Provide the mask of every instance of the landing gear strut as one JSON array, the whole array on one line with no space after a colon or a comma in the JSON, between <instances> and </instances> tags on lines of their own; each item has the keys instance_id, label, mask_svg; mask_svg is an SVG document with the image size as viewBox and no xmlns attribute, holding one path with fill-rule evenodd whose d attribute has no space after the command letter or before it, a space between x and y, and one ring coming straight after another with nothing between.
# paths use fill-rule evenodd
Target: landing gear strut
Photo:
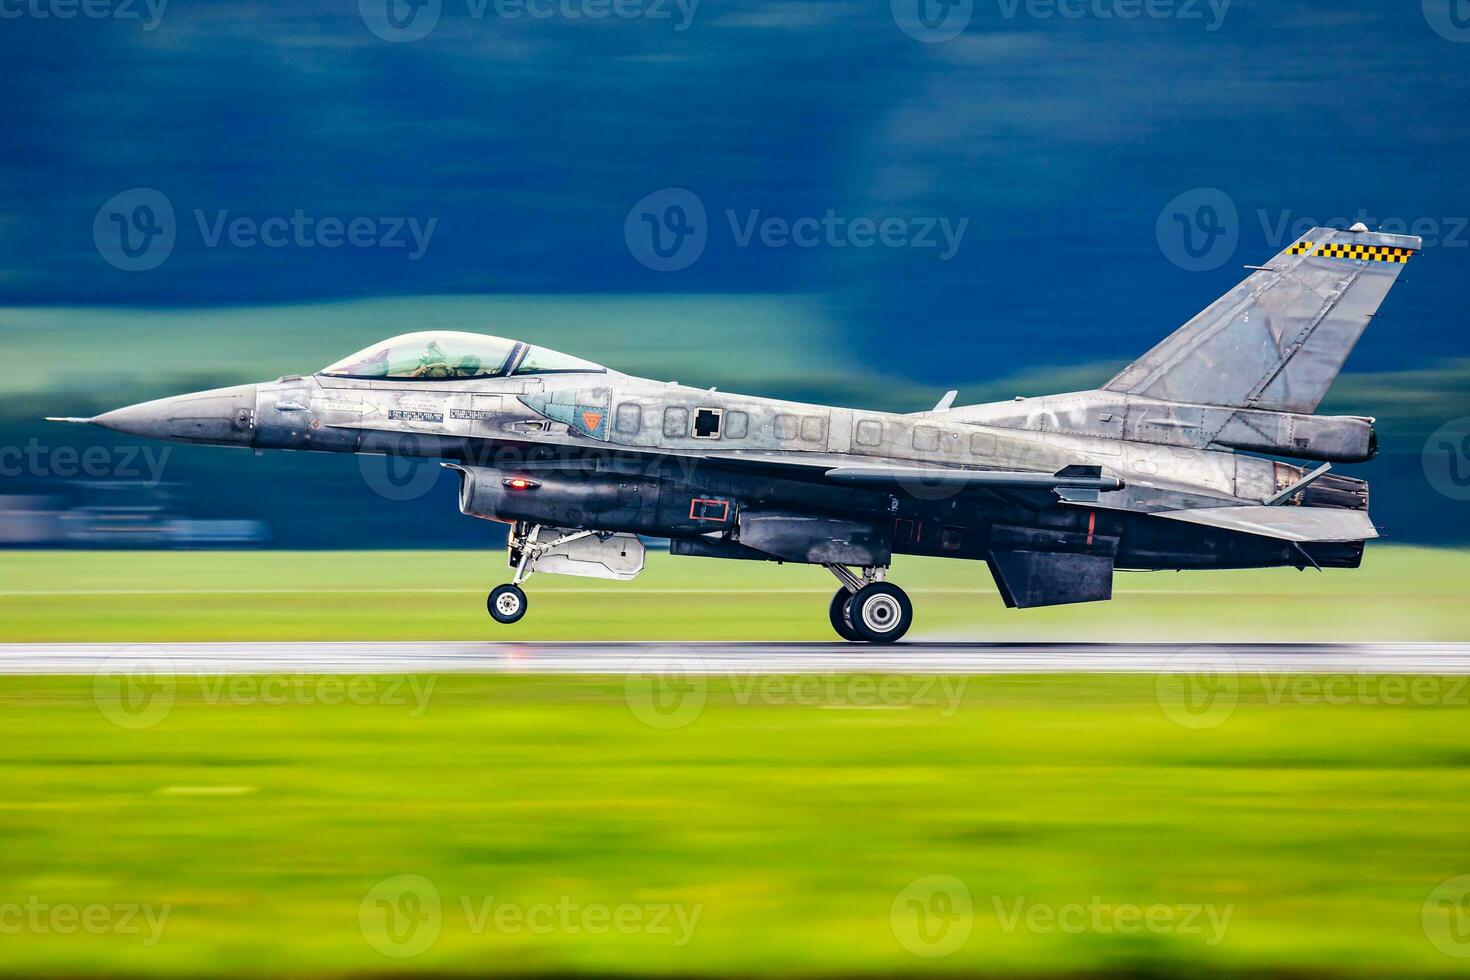
<instances>
[{"instance_id":1,"label":"landing gear strut","mask_svg":"<svg viewBox=\"0 0 1470 980\"><path fill-rule=\"evenodd\" d=\"M829 607L829 616L835 631L844 639L884 644L896 642L906 633L912 622L912 604L902 589L881 579L886 569L875 567L864 568L861 577L843 565L826 565L844 586L833 598Z\"/></svg>"},{"instance_id":2,"label":"landing gear strut","mask_svg":"<svg viewBox=\"0 0 1470 980\"><path fill-rule=\"evenodd\" d=\"M531 525L524 522L517 522L513 525L508 545L509 561L516 570L511 583L498 586L487 596L487 611L498 623L509 624L519 621L525 614L528 600L521 584L533 574L536 561L549 550L576 540L592 535L593 531L579 531L566 533L544 542L539 540L543 525Z\"/></svg>"}]
</instances>

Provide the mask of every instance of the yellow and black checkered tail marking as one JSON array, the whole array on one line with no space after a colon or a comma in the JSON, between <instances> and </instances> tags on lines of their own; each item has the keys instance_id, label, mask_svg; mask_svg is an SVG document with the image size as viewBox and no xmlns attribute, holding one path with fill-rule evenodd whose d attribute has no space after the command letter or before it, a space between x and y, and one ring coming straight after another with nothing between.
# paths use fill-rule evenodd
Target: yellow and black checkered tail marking
<instances>
[{"instance_id":1,"label":"yellow and black checkered tail marking","mask_svg":"<svg viewBox=\"0 0 1470 980\"><path fill-rule=\"evenodd\" d=\"M1309 254L1316 256L1363 261L1378 261L1403 264L1414 254L1414 249L1384 246L1374 246L1346 243L1317 245L1312 242L1304 241L1292 246L1287 253L1292 255Z\"/></svg>"}]
</instances>

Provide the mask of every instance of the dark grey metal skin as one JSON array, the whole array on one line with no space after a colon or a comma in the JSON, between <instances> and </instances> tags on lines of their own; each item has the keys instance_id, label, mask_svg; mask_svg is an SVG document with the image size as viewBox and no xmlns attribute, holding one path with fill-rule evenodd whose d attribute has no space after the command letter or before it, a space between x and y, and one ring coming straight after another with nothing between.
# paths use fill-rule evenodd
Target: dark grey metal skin
<instances>
[{"instance_id":1,"label":"dark grey metal skin","mask_svg":"<svg viewBox=\"0 0 1470 980\"><path fill-rule=\"evenodd\" d=\"M1421 247L1418 238L1377 234L1357 226L1350 230L1314 229L1099 390L954 408L950 394L932 411L904 415L799 403L693 388L629 376L514 342L461 334L405 335L362 353L385 366L374 376L336 370L161 399L82 420L142 437L253 448L399 454L442 459L460 473L462 512L511 524L512 591L492 594L491 615L512 622L526 610L519 584L535 569L629 579L641 569L642 546L629 534L670 538L673 554L824 564L853 597L833 605L834 624L844 636L889 642L907 628L903 593L882 580L895 552L986 561L1007 606L1026 607L1108 599L1115 569L1355 567L1375 529L1367 517L1367 484L1246 451L1324 463L1369 460L1376 450L1371 418L1311 415L1407 259ZM390 352L426 342L419 368L394 372ZM502 364L464 351L491 340L508 351Z\"/></svg>"}]
</instances>

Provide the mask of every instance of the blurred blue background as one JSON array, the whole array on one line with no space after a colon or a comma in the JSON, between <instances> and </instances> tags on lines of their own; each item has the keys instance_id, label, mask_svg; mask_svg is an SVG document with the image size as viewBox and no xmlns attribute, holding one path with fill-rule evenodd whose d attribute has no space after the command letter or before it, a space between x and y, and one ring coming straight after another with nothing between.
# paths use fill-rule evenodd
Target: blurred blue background
<instances>
[{"instance_id":1,"label":"blurred blue background","mask_svg":"<svg viewBox=\"0 0 1470 980\"><path fill-rule=\"evenodd\" d=\"M1260 0L833 0L351 0L265 3L3 0L0 39L8 83L0 132L0 542L38 544L485 545L495 529L457 515L451 479L370 461L173 447L152 469L120 437L39 424L40 414L83 414L181 390L309 371L386 335L439 326L523 337L641 374L776 395L912 412L956 386L963 402L1096 386L1314 224L1364 223L1427 238L1323 409L1379 416L1386 454L1352 473L1373 480L1375 517L1391 539L1446 542L1470 539L1469 488L1450 478L1470 469L1470 368L1463 314L1470 263L1466 106L1470 104L1470 9L1458 0L1271 3Z\"/></svg>"}]
</instances>

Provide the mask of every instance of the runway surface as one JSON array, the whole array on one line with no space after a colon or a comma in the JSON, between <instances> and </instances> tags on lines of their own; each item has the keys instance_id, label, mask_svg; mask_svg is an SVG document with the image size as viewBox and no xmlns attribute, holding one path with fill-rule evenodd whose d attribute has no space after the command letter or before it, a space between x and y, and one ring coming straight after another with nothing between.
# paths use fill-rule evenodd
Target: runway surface
<instances>
[{"instance_id":1,"label":"runway surface","mask_svg":"<svg viewBox=\"0 0 1470 980\"><path fill-rule=\"evenodd\" d=\"M739 642L733 643L399 642L281 643L247 642L163 644L0 644L0 674L86 674L124 670L209 674L320 673L346 674L469 671L500 673L598 674L655 671L714 674L787 673L991 673L1215 671L1231 673L1280 672L1435 674L1470 674L1470 644L1400 643L1342 644L963 643L918 642L885 647L840 643Z\"/></svg>"}]
</instances>

